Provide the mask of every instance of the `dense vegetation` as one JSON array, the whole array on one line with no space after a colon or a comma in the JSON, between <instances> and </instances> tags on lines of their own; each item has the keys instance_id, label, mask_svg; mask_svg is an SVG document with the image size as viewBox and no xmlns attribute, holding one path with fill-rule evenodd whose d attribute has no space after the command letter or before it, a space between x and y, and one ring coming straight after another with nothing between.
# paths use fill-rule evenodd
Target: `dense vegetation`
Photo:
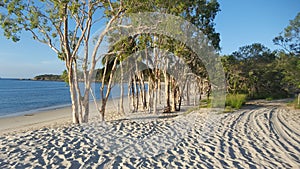
<instances>
[{"instance_id":1,"label":"dense vegetation","mask_svg":"<svg viewBox=\"0 0 300 169\"><path fill-rule=\"evenodd\" d=\"M300 12L294 19L290 21L290 25L286 27L284 31L279 36L274 38L273 41L276 45L282 46L282 50L271 51L271 50L261 44L257 43L240 47L238 51L234 52L230 55L223 56L222 61L226 75L227 92L233 95L246 94L249 99L265 99L269 100L290 97L294 97L298 95L298 99L294 102L296 107L300 107L300 38L299 34L300 28ZM231 107L234 107L235 102Z\"/></svg>"},{"instance_id":2,"label":"dense vegetation","mask_svg":"<svg viewBox=\"0 0 300 169\"><path fill-rule=\"evenodd\" d=\"M38 80L53 81L63 81L63 79L61 75L46 74L42 75L35 76L33 80Z\"/></svg>"}]
</instances>

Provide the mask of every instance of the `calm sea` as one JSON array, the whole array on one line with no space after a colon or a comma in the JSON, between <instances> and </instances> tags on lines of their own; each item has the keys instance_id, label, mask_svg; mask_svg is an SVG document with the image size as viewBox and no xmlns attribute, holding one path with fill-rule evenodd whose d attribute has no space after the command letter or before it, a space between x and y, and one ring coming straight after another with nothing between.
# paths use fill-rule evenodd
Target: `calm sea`
<instances>
[{"instance_id":1,"label":"calm sea","mask_svg":"<svg viewBox=\"0 0 300 169\"><path fill-rule=\"evenodd\" d=\"M14 79L0 79L0 117L8 116L12 116L35 112L63 107L67 106L71 104L69 89L65 82L43 81L20 80ZM99 99L99 88L100 84L96 82L93 86L97 99ZM114 88L111 92L116 93L111 97L119 97L119 94L115 94L120 90L118 88Z\"/></svg>"}]
</instances>

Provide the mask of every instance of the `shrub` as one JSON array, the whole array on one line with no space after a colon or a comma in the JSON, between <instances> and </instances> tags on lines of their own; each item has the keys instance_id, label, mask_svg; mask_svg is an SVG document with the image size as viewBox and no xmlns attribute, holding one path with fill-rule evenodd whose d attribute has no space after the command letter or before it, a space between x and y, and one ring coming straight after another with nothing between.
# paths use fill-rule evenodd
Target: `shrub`
<instances>
[{"instance_id":1,"label":"shrub","mask_svg":"<svg viewBox=\"0 0 300 169\"><path fill-rule=\"evenodd\" d=\"M247 95L243 94L229 94L226 96L226 100L225 105L228 106L229 106L236 109L240 109L242 105L244 105L246 101Z\"/></svg>"},{"instance_id":2,"label":"shrub","mask_svg":"<svg viewBox=\"0 0 300 169\"><path fill-rule=\"evenodd\" d=\"M266 100L268 101L272 101L274 99L271 97L267 97Z\"/></svg>"}]
</instances>

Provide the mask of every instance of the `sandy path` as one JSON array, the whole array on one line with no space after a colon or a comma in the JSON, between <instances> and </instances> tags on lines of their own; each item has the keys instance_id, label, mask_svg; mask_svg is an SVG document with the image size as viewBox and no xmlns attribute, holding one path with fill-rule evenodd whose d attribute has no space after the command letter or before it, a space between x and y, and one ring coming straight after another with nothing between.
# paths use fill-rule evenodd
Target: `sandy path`
<instances>
[{"instance_id":1,"label":"sandy path","mask_svg":"<svg viewBox=\"0 0 300 169\"><path fill-rule=\"evenodd\" d=\"M213 114L208 111L199 111L185 116L181 115L174 118L168 118L164 119L156 118L137 119L102 123L93 122L82 126L72 126L53 129L48 128L0 137L0 168L24 168L28 167L55 168L59 167L76 168L160 168L276 168L300 168L300 111L290 110L284 107L279 103L262 103L258 106L249 106L235 113L221 114Z\"/></svg>"}]
</instances>

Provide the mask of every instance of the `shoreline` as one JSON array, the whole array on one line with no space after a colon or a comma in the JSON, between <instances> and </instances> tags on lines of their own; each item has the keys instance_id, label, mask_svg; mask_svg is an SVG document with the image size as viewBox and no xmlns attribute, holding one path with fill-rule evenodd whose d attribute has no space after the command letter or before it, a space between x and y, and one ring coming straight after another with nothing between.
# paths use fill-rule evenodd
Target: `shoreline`
<instances>
[{"instance_id":1,"label":"shoreline","mask_svg":"<svg viewBox=\"0 0 300 169\"><path fill-rule=\"evenodd\" d=\"M48 127L53 128L59 127L72 124L72 114L71 105L67 105L62 107L56 108L43 108L47 110L43 110L32 112L25 112L18 114L16 114L9 116L0 117L0 136L3 135L23 132L31 130L35 130ZM108 100L106 110L106 121L113 119L117 119L120 115L115 113L118 109L115 104L120 99L116 99L112 99ZM99 114L93 101L91 101L89 107L90 105L89 117L89 121L96 118L100 119ZM100 101L97 100L98 106ZM126 99L123 101L126 102Z\"/></svg>"},{"instance_id":2,"label":"shoreline","mask_svg":"<svg viewBox=\"0 0 300 169\"><path fill-rule=\"evenodd\" d=\"M71 107L69 106L65 107L56 109L48 110L37 112L24 114L15 116L3 117L0 118L0 135L12 133L22 132L25 131L39 129L45 127L53 127L60 126L64 124L72 124Z\"/></svg>"},{"instance_id":3,"label":"shoreline","mask_svg":"<svg viewBox=\"0 0 300 169\"><path fill-rule=\"evenodd\" d=\"M70 107L71 107L71 104L64 104L60 105L52 106L47 107L39 108L31 110L16 112L9 114L2 115L1 114L0 119L4 118L8 118L20 116L24 116L34 114L41 113L54 110Z\"/></svg>"}]
</instances>

